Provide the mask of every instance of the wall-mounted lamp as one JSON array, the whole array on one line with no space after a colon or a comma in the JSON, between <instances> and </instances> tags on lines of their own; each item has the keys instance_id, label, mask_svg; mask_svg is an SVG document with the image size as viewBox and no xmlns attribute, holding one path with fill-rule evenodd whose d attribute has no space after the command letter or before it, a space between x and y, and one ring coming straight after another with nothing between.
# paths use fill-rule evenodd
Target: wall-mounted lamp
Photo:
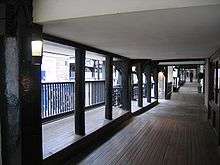
<instances>
[{"instance_id":1,"label":"wall-mounted lamp","mask_svg":"<svg viewBox=\"0 0 220 165\"><path fill-rule=\"evenodd\" d=\"M37 65L41 65L42 61L43 44L42 35L42 26L37 24L33 24L32 27L32 40L31 44L32 54L32 64Z\"/></svg>"},{"instance_id":2,"label":"wall-mounted lamp","mask_svg":"<svg viewBox=\"0 0 220 165\"><path fill-rule=\"evenodd\" d=\"M38 57L42 56L43 42L40 40L36 40L31 42L32 50L32 56Z\"/></svg>"}]
</instances>

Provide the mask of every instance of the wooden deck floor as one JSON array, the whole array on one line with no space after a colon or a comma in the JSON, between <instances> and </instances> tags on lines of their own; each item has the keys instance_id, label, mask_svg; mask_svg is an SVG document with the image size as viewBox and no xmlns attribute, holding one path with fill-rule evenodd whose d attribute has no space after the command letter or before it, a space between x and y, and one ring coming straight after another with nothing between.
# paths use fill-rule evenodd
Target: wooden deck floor
<instances>
[{"instance_id":1,"label":"wooden deck floor","mask_svg":"<svg viewBox=\"0 0 220 165\"><path fill-rule=\"evenodd\" d=\"M74 115L71 115L71 116L45 124L42 127L42 133L43 145L42 143L43 151L43 158L46 158L61 150L82 138L82 136L76 135L75 136L74 129ZM106 120L104 117L104 106L97 108L90 111L86 111L85 116L85 122L86 134L89 134L94 131L102 127L110 122L110 120ZM127 112L119 108L114 108L113 113L113 119L115 119L121 116Z\"/></svg>"},{"instance_id":2,"label":"wooden deck floor","mask_svg":"<svg viewBox=\"0 0 220 165\"><path fill-rule=\"evenodd\" d=\"M71 116L45 124L42 126L43 140L43 145L42 143L43 151L43 158L46 158L63 149L83 137L74 134L74 115L71 115ZM91 111L86 111L85 116L85 120L86 134L89 134L93 132L102 127L110 122L110 120L106 120L104 117L104 106L89 110ZM116 107L114 107L113 110L113 119L115 119L128 112ZM137 106L137 101L132 101L132 112L136 112L142 108ZM147 103L147 101L144 97L143 104L145 106L149 105L151 103ZM155 101L153 98L151 102Z\"/></svg>"},{"instance_id":3,"label":"wooden deck floor","mask_svg":"<svg viewBox=\"0 0 220 165\"><path fill-rule=\"evenodd\" d=\"M72 160L67 163L67 165L80 164L87 164L102 165L107 164L112 165L116 164L125 165L170 165L215 165L220 164L216 139L213 131L206 120L204 111L202 94L198 94L196 88L197 87L196 83L188 84L181 88L180 92L173 95L171 101L162 101L161 104L149 111L139 116L133 118L133 120L123 129L102 145L95 150L90 152L87 156L81 154L74 157L74 154Z\"/></svg>"}]
</instances>

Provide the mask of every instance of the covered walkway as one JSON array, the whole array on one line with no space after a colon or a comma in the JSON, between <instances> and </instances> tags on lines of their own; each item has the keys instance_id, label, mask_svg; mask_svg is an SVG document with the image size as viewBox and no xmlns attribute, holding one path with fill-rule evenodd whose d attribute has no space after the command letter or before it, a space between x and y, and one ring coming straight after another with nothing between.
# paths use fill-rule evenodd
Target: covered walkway
<instances>
[{"instance_id":1,"label":"covered walkway","mask_svg":"<svg viewBox=\"0 0 220 165\"><path fill-rule=\"evenodd\" d=\"M74 159L67 163L67 165L71 165L76 163L85 164L141 164L158 165L162 164L173 165L185 164L212 165L219 164L218 149L214 131L211 128L206 119L206 114L204 110L203 98L202 94L197 93L197 81L192 83L186 82L186 84L182 87L178 93L173 94L172 99L163 101L158 106L143 114L134 118L128 125L106 142L95 150L91 152L86 156L81 156L77 155Z\"/></svg>"}]
</instances>

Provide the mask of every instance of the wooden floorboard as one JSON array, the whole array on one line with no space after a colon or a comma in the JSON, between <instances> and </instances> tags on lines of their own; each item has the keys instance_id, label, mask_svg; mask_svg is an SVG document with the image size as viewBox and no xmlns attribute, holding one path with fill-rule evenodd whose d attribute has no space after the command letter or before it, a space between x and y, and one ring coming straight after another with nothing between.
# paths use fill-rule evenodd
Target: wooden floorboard
<instances>
[{"instance_id":1,"label":"wooden floorboard","mask_svg":"<svg viewBox=\"0 0 220 165\"><path fill-rule=\"evenodd\" d=\"M206 114L204 110L202 94L197 94L197 83L186 83L184 87L182 87L178 93L173 94L172 99L168 101L162 101L158 106L147 112L139 116L133 118L133 119L126 127L116 134L106 142L82 159L76 159L77 155L65 165L79 164L107 165L117 164L122 165L137 165L141 164L146 165L220 165L216 136L206 119Z\"/></svg>"}]
</instances>

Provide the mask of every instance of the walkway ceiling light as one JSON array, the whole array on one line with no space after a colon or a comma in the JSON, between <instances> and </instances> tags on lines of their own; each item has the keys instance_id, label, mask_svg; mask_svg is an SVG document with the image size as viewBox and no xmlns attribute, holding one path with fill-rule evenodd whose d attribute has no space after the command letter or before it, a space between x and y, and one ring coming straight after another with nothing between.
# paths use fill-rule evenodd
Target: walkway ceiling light
<instances>
[{"instance_id":1,"label":"walkway ceiling light","mask_svg":"<svg viewBox=\"0 0 220 165\"><path fill-rule=\"evenodd\" d=\"M42 31L42 26L37 24L32 24L32 39L31 43L32 55L32 64L37 65L41 65L42 61L43 50L43 46Z\"/></svg>"},{"instance_id":2,"label":"walkway ceiling light","mask_svg":"<svg viewBox=\"0 0 220 165\"><path fill-rule=\"evenodd\" d=\"M34 40L34 42L33 40L31 44L32 46L32 56L39 56L37 57L42 56L42 54L43 42L40 40Z\"/></svg>"}]
</instances>

